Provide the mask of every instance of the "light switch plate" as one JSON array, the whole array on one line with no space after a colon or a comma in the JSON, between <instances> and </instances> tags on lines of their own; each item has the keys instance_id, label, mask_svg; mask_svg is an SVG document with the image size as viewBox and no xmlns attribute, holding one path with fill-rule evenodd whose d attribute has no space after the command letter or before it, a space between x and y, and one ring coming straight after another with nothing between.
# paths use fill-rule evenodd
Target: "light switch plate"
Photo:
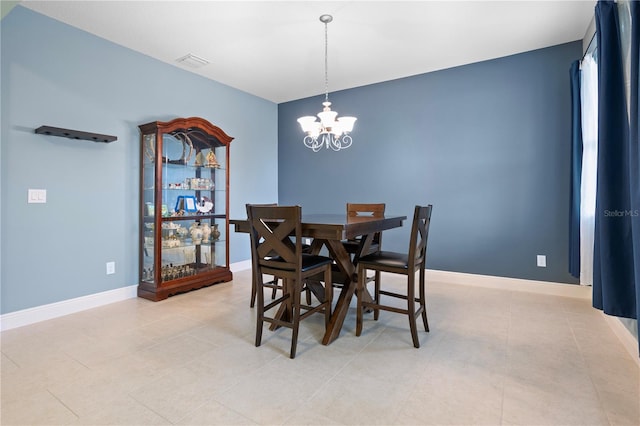
<instances>
[{"instance_id":1,"label":"light switch plate","mask_svg":"<svg viewBox=\"0 0 640 426\"><path fill-rule=\"evenodd\" d=\"M28 189L28 203L46 203L46 189Z\"/></svg>"}]
</instances>

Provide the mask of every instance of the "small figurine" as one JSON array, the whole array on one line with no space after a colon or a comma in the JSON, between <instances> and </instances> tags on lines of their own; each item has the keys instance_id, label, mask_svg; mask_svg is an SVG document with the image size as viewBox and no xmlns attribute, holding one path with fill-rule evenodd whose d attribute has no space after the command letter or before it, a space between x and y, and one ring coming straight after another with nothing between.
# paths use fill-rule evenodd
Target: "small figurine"
<instances>
[{"instance_id":1,"label":"small figurine","mask_svg":"<svg viewBox=\"0 0 640 426\"><path fill-rule=\"evenodd\" d=\"M194 245L200 245L202 241L203 235L203 231L201 227L200 227L198 223L194 222L190 227L190 234Z\"/></svg>"},{"instance_id":2,"label":"small figurine","mask_svg":"<svg viewBox=\"0 0 640 426\"><path fill-rule=\"evenodd\" d=\"M196 154L195 161L194 165L200 167L198 166L202 166L204 162L204 156L201 151Z\"/></svg>"},{"instance_id":3,"label":"small figurine","mask_svg":"<svg viewBox=\"0 0 640 426\"><path fill-rule=\"evenodd\" d=\"M203 233L202 240L204 242L208 242L211 235L212 230L208 223L204 222L202 222L200 226L202 229L202 235Z\"/></svg>"},{"instance_id":4,"label":"small figurine","mask_svg":"<svg viewBox=\"0 0 640 426\"><path fill-rule=\"evenodd\" d=\"M197 204L196 208L197 208L198 212L202 214L206 214L212 210L214 205L212 201L207 197L202 197L201 202Z\"/></svg>"},{"instance_id":5,"label":"small figurine","mask_svg":"<svg viewBox=\"0 0 640 426\"><path fill-rule=\"evenodd\" d=\"M220 166L213 151L214 150L210 150L206 157L207 161L206 167L217 168L221 167Z\"/></svg>"}]
</instances>

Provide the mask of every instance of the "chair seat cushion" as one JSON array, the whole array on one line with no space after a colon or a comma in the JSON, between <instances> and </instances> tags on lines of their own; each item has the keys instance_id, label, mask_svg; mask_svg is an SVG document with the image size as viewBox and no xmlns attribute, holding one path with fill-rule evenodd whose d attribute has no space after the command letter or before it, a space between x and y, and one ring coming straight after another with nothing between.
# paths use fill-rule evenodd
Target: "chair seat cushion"
<instances>
[{"instance_id":1,"label":"chair seat cushion","mask_svg":"<svg viewBox=\"0 0 640 426\"><path fill-rule=\"evenodd\" d=\"M316 255L304 254L303 252L302 257L302 272L305 272L309 270L323 265L332 263L332 259L328 257ZM269 259L270 261L281 262L284 260L280 256L276 256Z\"/></svg>"},{"instance_id":2,"label":"chair seat cushion","mask_svg":"<svg viewBox=\"0 0 640 426\"><path fill-rule=\"evenodd\" d=\"M334 261L330 258L325 256L316 255L304 254L302 256L302 271L304 272L310 269L324 265L332 263Z\"/></svg>"},{"instance_id":3,"label":"chair seat cushion","mask_svg":"<svg viewBox=\"0 0 640 426\"><path fill-rule=\"evenodd\" d=\"M359 264L375 264L389 267L398 268L408 268L408 255L405 253L401 253L385 251L379 251L381 252L374 253L364 256L359 259Z\"/></svg>"}]
</instances>

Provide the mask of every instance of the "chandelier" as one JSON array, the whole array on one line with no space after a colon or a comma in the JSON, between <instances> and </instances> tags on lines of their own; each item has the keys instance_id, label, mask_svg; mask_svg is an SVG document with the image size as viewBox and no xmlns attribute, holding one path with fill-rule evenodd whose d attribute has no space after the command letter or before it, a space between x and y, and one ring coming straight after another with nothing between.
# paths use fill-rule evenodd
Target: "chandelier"
<instances>
[{"instance_id":1,"label":"chandelier","mask_svg":"<svg viewBox=\"0 0 640 426\"><path fill-rule=\"evenodd\" d=\"M352 143L352 139L348 133L352 131L355 122L357 118L348 116L337 118L337 112L330 109L331 103L328 99L328 47L327 26L333 19L332 15L322 14L319 19L325 26L325 101L322 103L323 107L323 111L317 114L319 121L313 116L305 116L297 119L306 135L303 140L305 146L317 152L323 147L332 149L336 151L350 147Z\"/></svg>"}]
</instances>

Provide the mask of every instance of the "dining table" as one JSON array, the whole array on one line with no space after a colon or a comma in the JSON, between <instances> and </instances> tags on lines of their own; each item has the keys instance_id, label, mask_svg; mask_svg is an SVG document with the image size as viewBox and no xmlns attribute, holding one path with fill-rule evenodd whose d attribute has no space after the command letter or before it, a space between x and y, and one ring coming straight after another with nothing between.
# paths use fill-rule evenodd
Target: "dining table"
<instances>
[{"instance_id":1,"label":"dining table","mask_svg":"<svg viewBox=\"0 0 640 426\"><path fill-rule=\"evenodd\" d=\"M322 343L326 346L338 338L348 312L349 306L355 293L357 282L357 264L361 253L367 253L376 233L395 228L401 227L407 216L395 215L385 215L381 217L375 217L368 215L348 217L346 213L336 214L307 214L303 212L301 220L302 237L312 239L310 250L311 254L320 254L324 247L334 261L338 273L334 275L334 283L340 284L340 293L331 314L330 320L325 332ZM250 225L247 219L231 219L230 224L234 226L235 232L250 233ZM341 241L358 238L359 245L356 253L349 255ZM370 294L366 291L362 297L371 300ZM322 297L320 291L313 291L316 296Z\"/></svg>"}]
</instances>

